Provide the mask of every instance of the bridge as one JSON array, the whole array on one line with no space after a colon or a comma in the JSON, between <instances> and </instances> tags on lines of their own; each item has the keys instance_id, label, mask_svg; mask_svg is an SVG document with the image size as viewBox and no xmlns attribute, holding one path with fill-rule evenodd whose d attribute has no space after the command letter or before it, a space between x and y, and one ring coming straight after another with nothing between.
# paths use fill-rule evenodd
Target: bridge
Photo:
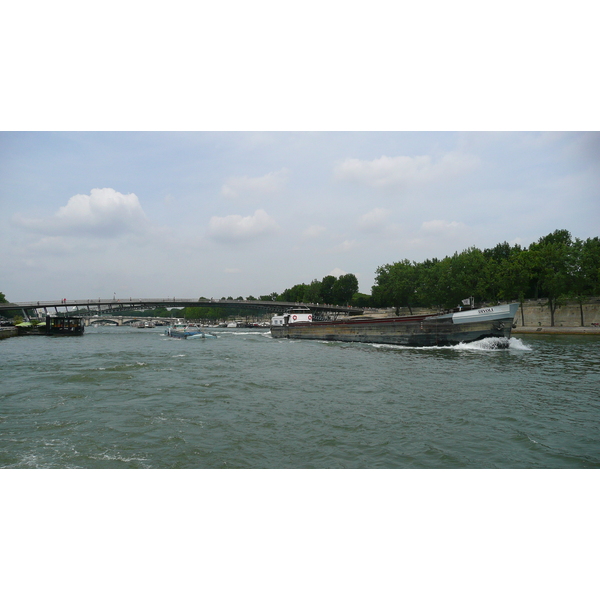
<instances>
[{"instance_id":1,"label":"bridge","mask_svg":"<svg viewBox=\"0 0 600 600\"><path fill-rule=\"evenodd\" d=\"M30 318L29 311L34 311L38 317L48 314L76 312L80 316L90 316L129 310L149 310L161 307L170 308L201 307L206 308L228 308L251 309L267 313L285 312L294 309L305 308L317 315L356 315L363 314L363 309L349 306L278 301L209 299L204 298L188 299L172 297L143 299L139 298L118 298L112 299L91 298L76 300L65 299L59 300L41 300L37 301L0 303L0 312L20 310L26 319Z\"/></svg>"},{"instance_id":2,"label":"bridge","mask_svg":"<svg viewBox=\"0 0 600 600\"><path fill-rule=\"evenodd\" d=\"M146 323L150 323L154 326L167 325L174 325L179 319L172 317L137 317L122 315L110 315L106 313L95 315L81 315L85 326L95 325L93 324L102 325L110 324L117 325L143 326Z\"/></svg>"}]
</instances>

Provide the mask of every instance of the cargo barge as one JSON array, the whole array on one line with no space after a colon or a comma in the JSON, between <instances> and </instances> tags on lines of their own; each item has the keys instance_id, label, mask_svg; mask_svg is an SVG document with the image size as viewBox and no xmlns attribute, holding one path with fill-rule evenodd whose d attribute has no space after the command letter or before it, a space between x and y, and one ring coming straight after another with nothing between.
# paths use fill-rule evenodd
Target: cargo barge
<instances>
[{"instance_id":1,"label":"cargo barge","mask_svg":"<svg viewBox=\"0 0 600 600\"><path fill-rule=\"evenodd\" d=\"M509 304L450 313L386 318L358 318L324 321L313 320L313 315L307 312L292 312L273 317L271 325L271 334L273 338L279 338L330 341L374 343L417 347L457 345L487 338L497 338L498 346L508 346L514 319L518 308L518 303Z\"/></svg>"}]
</instances>

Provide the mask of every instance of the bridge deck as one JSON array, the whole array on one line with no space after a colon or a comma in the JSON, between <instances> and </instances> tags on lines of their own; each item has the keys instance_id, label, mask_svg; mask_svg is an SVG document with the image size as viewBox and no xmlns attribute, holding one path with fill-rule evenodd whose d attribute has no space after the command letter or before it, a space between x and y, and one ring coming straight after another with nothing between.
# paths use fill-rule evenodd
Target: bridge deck
<instances>
[{"instance_id":1,"label":"bridge deck","mask_svg":"<svg viewBox=\"0 0 600 600\"><path fill-rule=\"evenodd\" d=\"M16 310L53 309L57 311L61 309L68 310L69 308L78 309L87 308L91 312L104 312L132 308L149 309L161 307L175 308L188 307L252 308L272 312L281 312L296 308L306 308L315 313L341 313L351 315L363 314L363 309L347 306L317 304L275 301L245 300L218 300L212 299L156 298L144 299L131 297L127 299L99 299L61 300L47 300L7 303L0 304L0 311Z\"/></svg>"}]
</instances>

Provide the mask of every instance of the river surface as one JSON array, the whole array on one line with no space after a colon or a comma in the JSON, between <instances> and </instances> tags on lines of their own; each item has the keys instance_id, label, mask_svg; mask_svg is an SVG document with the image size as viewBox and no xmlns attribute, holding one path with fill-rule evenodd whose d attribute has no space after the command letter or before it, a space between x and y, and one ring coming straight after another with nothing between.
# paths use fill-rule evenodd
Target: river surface
<instances>
[{"instance_id":1,"label":"river surface","mask_svg":"<svg viewBox=\"0 0 600 600\"><path fill-rule=\"evenodd\" d=\"M81 468L210 469L227 468L278 469L295 468L332 469L596 468L600 467L600 336L548 336L513 338L508 349L492 349L485 341L451 348L405 348L370 344L273 340L267 330L220 329L217 339L178 340L164 336L164 328L144 330L125 327L90 327L82 337L62 338L27 336L0 341L0 468Z\"/></svg>"}]
</instances>

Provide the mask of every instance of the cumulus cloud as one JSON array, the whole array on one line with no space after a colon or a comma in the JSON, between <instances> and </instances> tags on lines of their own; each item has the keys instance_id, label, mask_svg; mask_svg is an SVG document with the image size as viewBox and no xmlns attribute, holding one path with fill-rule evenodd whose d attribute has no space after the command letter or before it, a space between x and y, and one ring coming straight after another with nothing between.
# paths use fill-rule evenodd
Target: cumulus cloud
<instances>
[{"instance_id":1,"label":"cumulus cloud","mask_svg":"<svg viewBox=\"0 0 600 600\"><path fill-rule=\"evenodd\" d=\"M60 207L53 217L47 219L31 218L24 217L18 214L14 216L14 222L18 225L30 230L55 236L60 235L93 235L103 237L115 237L133 231L138 231L148 225L148 220L140 204L138 197L133 193L123 194L111 188L91 189L90 195L80 194L71 197L65 206Z\"/></svg>"},{"instance_id":2,"label":"cumulus cloud","mask_svg":"<svg viewBox=\"0 0 600 600\"><path fill-rule=\"evenodd\" d=\"M210 220L209 225L209 235L213 238L221 241L230 242L235 242L248 240L273 233L279 229L276 221L263 210L259 209L251 216L231 215L224 217L213 216Z\"/></svg>"},{"instance_id":3,"label":"cumulus cloud","mask_svg":"<svg viewBox=\"0 0 600 600\"><path fill-rule=\"evenodd\" d=\"M346 275L347 273L348 272L344 271L338 267L337 267L332 270L332 271L327 274L329 275L338 278L342 275Z\"/></svg>"},{"instance_id":4,"label":"cumulus cloud","mask_svg":"<svg viewBox=\"0 0 600 600\"><path fill-rule=\"evenodd\" d=\"M473 156L459 152L449 152L436 162L429 156L400 156L392 157L384 156L370 161L353 158L349 158L338 163L334 169L334 174L337 179L356 182L372 187L397 187L412 183L423 183L446 177L452 177L472 170L478 165L479 159Z\"/></svg>"},{"instance_id":5,"label":"cumulus cloud","mask_svg":"<svg viewBox=\"0 0 600 600\"><path fill-rule=\"evenodd\" d=\"M221 195L226 198L235 199L246 196L259 196L278 194L283 190L287 181L289 170L283 167L281 170L258 177L250 177L246 176L229 178L225 184L221 187Z\"/></svg>"}]
</instances>

